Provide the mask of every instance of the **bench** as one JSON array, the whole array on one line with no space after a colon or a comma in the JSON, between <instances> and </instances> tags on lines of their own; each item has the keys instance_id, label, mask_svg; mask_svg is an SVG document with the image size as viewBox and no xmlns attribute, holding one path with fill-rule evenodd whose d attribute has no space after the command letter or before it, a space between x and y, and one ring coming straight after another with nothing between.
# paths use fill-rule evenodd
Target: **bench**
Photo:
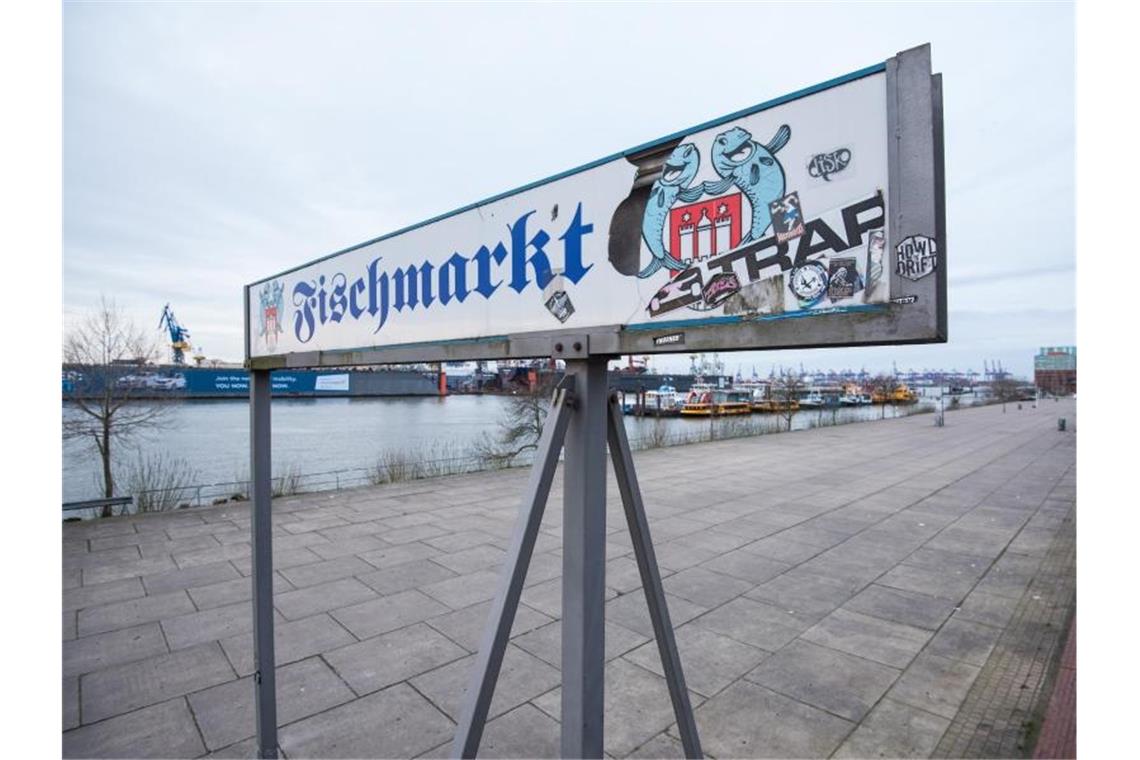
<instances>
[{"instance_id":1,"label":"bench","mask_svg":"<svg viewBox=\"0 0 1140 760\"><path fill-rule=\"evenodd\" d=\"M125 507L133 502L133 496L123 496L79 501L65 502L61 505L64 512L111 507L113 512L115 506Z\"/></svg>"}]
</instances>

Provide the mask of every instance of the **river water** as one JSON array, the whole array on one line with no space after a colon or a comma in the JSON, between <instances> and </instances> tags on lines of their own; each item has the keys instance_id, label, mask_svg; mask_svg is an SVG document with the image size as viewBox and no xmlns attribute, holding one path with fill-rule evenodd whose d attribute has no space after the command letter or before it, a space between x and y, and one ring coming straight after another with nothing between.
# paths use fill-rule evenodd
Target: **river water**
<instances>
[{"instance_id":1,"label":"river water","mask_svg":"<svg viewBox=\"0 0 1140 760\"><path fill-rule=\"evenodd\" d=\"M306 477L312 489L367 482L365 470L396 451L438 461L468 459L475 468L472 446L485 436L495 437L509 402L507 398L493 395L455 395L444 398L275 399L272 404L272 453L274 474L293 473ZM115 457L117 469L130 465L140 457L158 454L185 461L194 472L194 484L220 484L249 478L249 405L243 400L184 401L171 408L163 428L142 434L128 447L120 447ZM711 419L672 418L660 420L626 417L627 432L635 449L650 443L674 442L770 431L787 424L775 414ZM93 446L87 442L71 440L63 444L63 501L97 498L102 495L100 459ZM846 407L833 411L806 410L795 413L792 429L880 418L881 407ZM888 418L907 412L887 406ZM63 417L79 413L65 403ZM226 487L221 485L204 493L227 493Z\"/></svg>"}]
</instances>

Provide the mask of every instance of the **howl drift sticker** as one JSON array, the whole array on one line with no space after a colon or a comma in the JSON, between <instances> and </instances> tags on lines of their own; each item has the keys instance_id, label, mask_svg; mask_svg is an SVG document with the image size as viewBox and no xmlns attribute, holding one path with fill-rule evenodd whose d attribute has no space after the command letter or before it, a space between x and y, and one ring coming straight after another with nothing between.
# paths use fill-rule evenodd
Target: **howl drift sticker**
<instances>
[{"instance_id":1,"label":"howl drift sticker","mask_svg":"<svg viewBox=\"0 0 1140 760\"><path fill-rule=\"evenodd\" d=\"M922 235L914 235L904 239L896 247L896 274L911 280L916 281L928 275L936 269L937 263L937 244L933 238Z\"/></svg>"},{"instance_id":2,"label":"howl drift sticker","mask_svg":"<svg viewBox=\"0 0 1140 760\"><path fill-rule=\"evenodd\" d=\"M782 243L800 236L804 234L805 228L798 192L792 192L777 200L768 204L772 219L772 224L778 242Z\"/></svg>"}]
</instances>

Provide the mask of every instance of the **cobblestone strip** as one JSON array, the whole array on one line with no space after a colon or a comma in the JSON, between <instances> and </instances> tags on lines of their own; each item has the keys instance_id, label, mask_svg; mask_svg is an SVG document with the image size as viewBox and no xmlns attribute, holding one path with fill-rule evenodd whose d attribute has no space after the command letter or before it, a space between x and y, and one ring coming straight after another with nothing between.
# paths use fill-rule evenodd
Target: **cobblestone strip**
<instances>
[{"instance_id":1,"label":"cobblestone strip","mask_svg":"<svg viewBox=\"0 0 1140 760\"><path fill-rule=\"evenodd\" d=\"M1012 618L970 690L962 706L933 753L933 757L1005 758L1030 756L1036 743L1070 622L1075 613L1076 593L1075 562L1075 502L1064 514L1063 520L1034 577L1019 601Z\"/></svg>"},{"instance_id":2,"label":"cobblestone strip","mask_svg":"<svg viewBox=\"0 0 1140 760\"><path fill-rule=\"evenodd\" d=\"M1033 758L1076 758L1076 620L1074 615L1062 659L1043 724L1041 735L1033 754Z\"/></svg>"}]
</instances>

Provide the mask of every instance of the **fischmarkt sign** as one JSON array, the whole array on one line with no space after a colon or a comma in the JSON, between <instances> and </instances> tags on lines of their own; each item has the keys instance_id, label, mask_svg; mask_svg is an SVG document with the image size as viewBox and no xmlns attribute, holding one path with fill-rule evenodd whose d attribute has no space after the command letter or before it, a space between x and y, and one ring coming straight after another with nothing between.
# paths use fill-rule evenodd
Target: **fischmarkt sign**
<instances>
[{"instance_id":1,"label":"fischmarkt sign","mask_svg":"<svg viewBox=\"0 0 1140 760\"><path fill-rule=\"evenodd\" d=\"M336 253L247 286L247 356L253 368L550 355L562 336L583 336L586 353L633 353L933 342L946 340L945 251L940 76L931 76L929 46L922 46L879 64L718 119ZM914 240L928 241L921 260L914 262Z\"/></svg>"}]
</instances>

